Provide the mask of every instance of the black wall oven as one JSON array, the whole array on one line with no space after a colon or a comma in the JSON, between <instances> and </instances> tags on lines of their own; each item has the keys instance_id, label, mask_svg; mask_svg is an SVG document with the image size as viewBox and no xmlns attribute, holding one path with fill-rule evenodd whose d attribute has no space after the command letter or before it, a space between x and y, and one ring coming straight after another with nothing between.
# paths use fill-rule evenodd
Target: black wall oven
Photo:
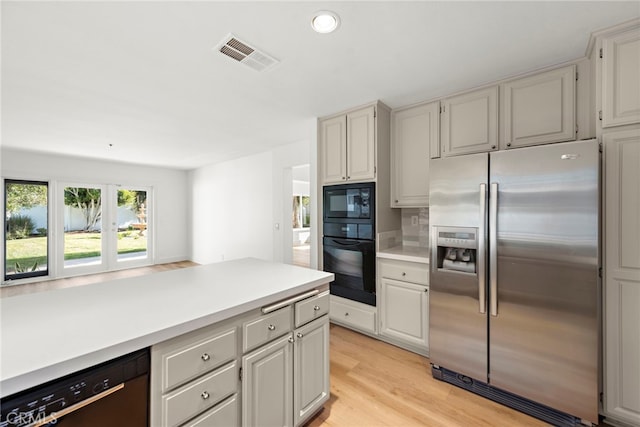
<instances>
[{"instance_id":1,"label":"black wall oven","mask_svg":"<svg viewBox=\"0 0 640 427\"><path fill-rule=\"evenodd\" d=\"M348 184L324 187L323 202L323 260L324 270L335 274L335 279L330 285L330 292L335 295L376 306L375 281L375 266L376 262L375 247L375 183L361 183L359 184Z\"/></svg>"}]
</instances>

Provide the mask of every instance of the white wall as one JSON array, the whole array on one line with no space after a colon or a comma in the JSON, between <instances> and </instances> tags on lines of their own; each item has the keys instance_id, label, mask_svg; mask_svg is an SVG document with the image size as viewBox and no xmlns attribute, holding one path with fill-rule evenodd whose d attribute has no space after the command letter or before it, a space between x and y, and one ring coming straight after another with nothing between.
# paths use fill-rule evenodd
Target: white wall
<instances>
[{"instance_id":1,"label":"white wall","mask_svg":"<svg viewBox=\"0 0 640 427\"><path fill-rule=\"evenodd\" d=\"M3 178L86 183L91 184L120 184L127 186L153 187L155 221L154 225L155 263L164 263L190 259L190 244L187 225L189 208L187 172L182 170L128 164L9 149L3 147L0 151L1 155L1 170Z\"/></svg>"},{"instance_id":2,"label":"white wall","mask_svg":"<svg viewBox=\"0 0 640 427\"><path fill-rule=\"evenodd\" d=\"M191 171L189 175L191 206L191 221L192 261L199 263L208 263L245 257L254 257L267 260L290 262L292 256L282 249L291 246L293 236L291 226L291 202L292 188L291 167L310 163L312 149L315 145L316 119L309 122L313 142L303 141L281 146L267 152L207 166Z\"/></svg>"},{"instance_id":3,"label":"white wall","mask_svg":"<svg viewBox=\"0 0 640 427\"><path fill-rule=\"evenodd\" d=\"M267 260L273 260L272 205L272 152L267 152L204 167L188 172L191 191L191 220L192 260L201 264L246 257L254 257Z\"/></svg>"}]
</instances>

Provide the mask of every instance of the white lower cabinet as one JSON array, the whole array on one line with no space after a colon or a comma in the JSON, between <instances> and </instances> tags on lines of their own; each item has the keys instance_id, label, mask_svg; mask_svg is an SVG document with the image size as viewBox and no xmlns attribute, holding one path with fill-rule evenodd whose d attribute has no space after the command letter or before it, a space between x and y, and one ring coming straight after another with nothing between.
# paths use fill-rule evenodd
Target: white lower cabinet
<instances>
[{"instance_id":1,"label":"white lower cabinet","mask_svg":"<svg viewBox=\"0 0 640 427\"><path fill-rule=\"evenodd\" d=\"M239 406L237 394L232 396L214 408L206 412L202 415L184 425L186 427L200 427L223 426L239 426L238 417Z\"/></svg>"},{"instance_id":2,"label":"white lower cabinet","mask_svg":"<svg viewBox=\"0 0 640 427\"><path fill-rule=\"evenodd\" d=\"M376 318L376 307L333 295L330 295L330 318L332 322L370 334L377 335Z\"/></svg>"},{"instance_id":3,"label":"white lower cabinet","mask_svg":"<svg viewBox=\"0 0 640 427\"><path fill-rule=\"evenodd\" d=\"M303 296L258 309L163 342L153 346L151 352L150 408L150 423L153 427L278 426L297 426L302 424L323 407L329 396L329 291L325 288L317 294L309 297Z\"/></svg>"},{"instance_id":4,"label":"white lower cabinet","mask_svg":"<svg viewBox=\"0 0 640 427\"><path fill-rule=\"evenodd\" d=\"M162 397L162 406L163 418L168 426L176 426L211 408L220 401L229 396L237 391L237 364L233 362L197 380Z\"/></svg>"},{"instance_id":5,"label":"white lower cabinet","mask_svg":"<svg viewBox=\"0 0 640 427\"><path fill-rule=\"evenodd\" d=\"M614 424L613 420L640 427L640 219L640 128L612 132L606 132L603 136L605 155L605 191L604 212L605 216L604 335L605 339L604 354L604 396L603 409L609 423Z\"/></svg>"},{"instance_id":6,"label":"white lower cabinet","mask_svg":"<svg viewBox=\"0 0 640 427\"><path fill-rule=\"evenodd\" d=\"M242 364L243 375L242 382L242 425L246 427L261 426L292 426L293 411L292 406L292 348L293 336L289 334L272 342L257 350L243 357Z\"/></svg>"},{"instance_id":7,"label":"white lower cabinet","mask_svg":"<svg viewBox=\"0 0 640 427\"><path fill-rule=\"evenodd\" d=\"M381 337L395 344L421 354L428 356L428 309L429 305L428 266L424 264L391 260L379 260L378 264L379 278L379 294L380 332Z\"/></svg>"},{"instance_id":8,"label":"white lower cabinet","mask_svg":"<svg viewBox=\"0 0 640 427\"><path fill-rule=\"evenodd\" d=\"M242 363L243 427L261 426L299 426L318 411L329 398L329 325L327 313L328 309L328 290L314 297L296 303L294 308L296 323L302 325L289 333L244 356Z\"/></svg>"},{"instance_id":9,"label":"white lower cabinet","mask_svg":"<svg viewBox=\"0 0 640 427\"><path fill-rule=\"evenodd\" d=\"M329 323L326 315L324 317L297 329L295 333L294 358L294 424L298 425L307 418L317 412L329 398Z\"/></svg>"}]
</instances>

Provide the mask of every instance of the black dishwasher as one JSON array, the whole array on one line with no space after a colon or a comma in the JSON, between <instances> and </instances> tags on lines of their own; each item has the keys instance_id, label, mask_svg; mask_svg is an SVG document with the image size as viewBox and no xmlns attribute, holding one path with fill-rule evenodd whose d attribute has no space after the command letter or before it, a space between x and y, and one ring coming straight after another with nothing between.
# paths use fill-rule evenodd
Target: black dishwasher
<instances>
[{"instance_id":1,"label":"black dishwasher","mask_svg":"<svg viewBox=\"0 0 640 427\"><path fill-rule=\"evenodd\" d=\"M112 427L116 426L139 427L148 427L149 411L149 372L150 360L149 349L143 349L32 388L0 399L0 427L45 426L80 427Z\"/></svg>"}]
</instances>

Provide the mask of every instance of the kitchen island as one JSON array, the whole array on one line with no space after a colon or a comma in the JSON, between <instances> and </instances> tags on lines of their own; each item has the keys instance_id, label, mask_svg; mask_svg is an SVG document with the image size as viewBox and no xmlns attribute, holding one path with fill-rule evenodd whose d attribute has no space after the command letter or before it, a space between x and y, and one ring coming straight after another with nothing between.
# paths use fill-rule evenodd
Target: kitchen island
<instances>
[{"instance_id":1,"label":"kitchen island","mask_svg":"<svg viewBox=\"0 0 640 427\"><path fill-rule=\"evenodd\" d=\"M145 348L274 303L326 285L333 279L333 274L292 266L249 258L158 273L146 276L115 280L82 286L0 299L0 396L6 396L140 349Z\"/></svg>"}]
</instances>

